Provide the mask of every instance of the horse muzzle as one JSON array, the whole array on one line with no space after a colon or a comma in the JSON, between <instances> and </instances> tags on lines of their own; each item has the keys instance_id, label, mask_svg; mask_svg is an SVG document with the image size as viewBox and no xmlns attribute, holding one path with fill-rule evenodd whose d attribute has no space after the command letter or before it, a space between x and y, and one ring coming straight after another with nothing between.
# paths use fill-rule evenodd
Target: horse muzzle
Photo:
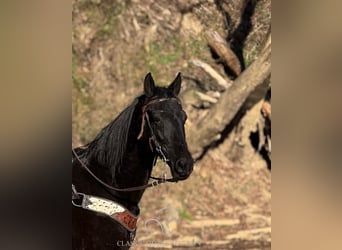
<instances>
[{"instance_id":1,"label":"horse muzzle","mask_svg":"<svg viewBox=\"0 0 342 250\"><path fill-rule=\"evenodd\" d=\"M175 163L172 169L173 170L172 173L173 177L179 180L184 180L188 178L192 172L193 170L194 161L193 160L190 156L190 158L180 157Z\"/></svg>"}]
</instances>

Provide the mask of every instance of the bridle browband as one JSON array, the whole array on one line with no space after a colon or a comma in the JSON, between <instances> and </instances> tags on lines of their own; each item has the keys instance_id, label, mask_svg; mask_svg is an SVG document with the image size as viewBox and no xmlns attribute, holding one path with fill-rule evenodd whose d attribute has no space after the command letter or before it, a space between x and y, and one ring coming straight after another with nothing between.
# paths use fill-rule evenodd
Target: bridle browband
<instances>
[{"instance_id":1,"label":"bridle browband","mask_svg":"<svg viewBox=\"0 0 342 250\"><path fill-rule=\"evenodd\" d=\"M153 153L154 149L153 151L152 141L155 146L155 152L157 152L154 162L155 165L158 155L165 164L169 161L162 150L162 148L157 139L152 128L147 111L149 106L158 103L169 100L174 100L180 103L178 99L173 97L174 98L162 98L153 100L149 102L142 107L142 123L140 132L138 135L137 140L141 139L144 131L145 122L145 118L151 133L151 137L149 139L149 145ZM135 187L123 188L119 188L109 185L96 176L84 163L79 157L72 147L72 151L76 158L80 163L83 168L98 182L105 187L111 190L118 191L126 192L142 190L150 187L154 187L166 182L175 182L179 181L175 178L166 179L165 176L162 178L154 177L150 176L151 179L155 180L145 185ZM72 190L77 196L77 192L74 187L72 184Z\"/></svg>"}]
</instances>

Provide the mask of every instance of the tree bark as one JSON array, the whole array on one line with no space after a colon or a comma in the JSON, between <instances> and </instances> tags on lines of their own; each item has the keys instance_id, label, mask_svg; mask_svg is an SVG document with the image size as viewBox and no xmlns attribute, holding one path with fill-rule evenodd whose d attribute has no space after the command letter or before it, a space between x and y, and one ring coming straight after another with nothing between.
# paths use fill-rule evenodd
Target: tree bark
<instances>
[{"instance_id":1,"label":"tree bark","mask_svg":"<svg viewBox=\"0 0 342 250\"><path fill-rule=\"evenodd\" d=\"M223 63L233 71L236 76L238 76L241 72L241 66L239 60L235 54L230 48L229 44L218 34L218 32L209 30L211 31L209 31L205 32L205 36L207 41L209 45L216 53L220 58Z\"/></svg>"},{"instance_id":2,"label":"tree bark","mask_svg":"<svg viewBox=\"0 0 342 250\"><path fill-rule=\"evenodd\" d=\"M258 58L244 71L239 76L231 87L224 92L218 102L208 113L204 118L194 125L194 128L191 129L188 134L190 149L194 159L198 159L206 148L214 141L220 138L220 134L231 121L240 109L247 98L253 91L258 86L264 83L264 81L271 75L271 42L266 42L266 47L261 50L262 52ZM269 37L266 41L270 41Z\"/></svg>"}]
</instances>

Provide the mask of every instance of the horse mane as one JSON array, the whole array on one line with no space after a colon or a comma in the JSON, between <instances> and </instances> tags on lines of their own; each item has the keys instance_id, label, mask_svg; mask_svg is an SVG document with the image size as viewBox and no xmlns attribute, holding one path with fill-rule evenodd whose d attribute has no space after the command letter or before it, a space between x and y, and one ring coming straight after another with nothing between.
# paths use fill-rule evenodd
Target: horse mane
<instances>
[{"instance_id":1,"label":"horse mane","mask_svg":"<svg viewBox=\"0 0 342 250\"><path fill-rule=\"evenodd\" d=\"M128 141L128 136L134 112L138 103L139 103L139 98L136 98L131 105L126 108L111 122L100 131L92 142L88 143L85 147L83 152L85 157L88 164L94 164L102 166L110 169L112 176L113 181L115 176L116 171L120 171L120 168L124 154Z\"/></svg>"}]
</instances>

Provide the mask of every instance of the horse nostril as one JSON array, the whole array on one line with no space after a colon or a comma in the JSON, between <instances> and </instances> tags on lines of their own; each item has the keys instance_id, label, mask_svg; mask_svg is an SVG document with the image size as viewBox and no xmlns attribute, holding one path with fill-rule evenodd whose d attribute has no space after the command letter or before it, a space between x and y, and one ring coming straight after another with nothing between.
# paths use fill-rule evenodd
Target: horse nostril
<instances>
[{"instance_id":1,"label":"horse nostril","mask_svg":"<svg viewBox=\"0 0 342 250\"><path fill-rule=\"evenodd\" d=\"M188 170L189 166L188 161L184 158L180 158L180 159L176 161L175 170L178 174L186 174Z\"/></svg>"},{"instance_id":2,"label":"horse nostril","mask_svg":"<svg viewBox=\"0 0 342 250\"><path fill-rule=\"evenodd\" d=\"M185 172L184 171L184 160L180 159L181 160L177 160L176 164L176 168L175 170L179 173Z\"/></svg>"}]
</instances>

